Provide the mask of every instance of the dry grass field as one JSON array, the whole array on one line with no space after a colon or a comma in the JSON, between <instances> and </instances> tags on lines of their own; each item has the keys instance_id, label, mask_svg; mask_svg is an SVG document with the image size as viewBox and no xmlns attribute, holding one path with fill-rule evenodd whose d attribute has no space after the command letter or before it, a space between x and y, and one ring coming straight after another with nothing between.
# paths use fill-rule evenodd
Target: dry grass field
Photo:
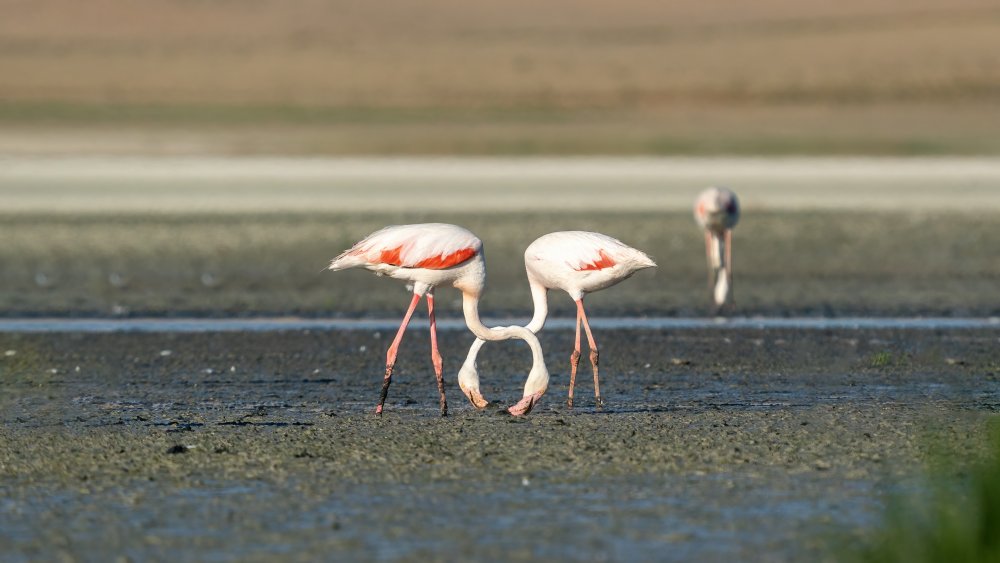
<instances>
[{"instance_id":1,"label":"dry grass field","mask_svg":"<svg viewBox=\"0 0 1000 563\"><path fill-rule=\"evenodd\" d=\"M376 3L260 0L248 2L183 0L138 1L2 0L0 12L0 153L466 154L721 154L1000 154L1000 6L986 0L932 0L713 2L632 0L534 3L521 0L490 5L443 0L416 4L397 0Z\"/></svg>"}]
</instances>

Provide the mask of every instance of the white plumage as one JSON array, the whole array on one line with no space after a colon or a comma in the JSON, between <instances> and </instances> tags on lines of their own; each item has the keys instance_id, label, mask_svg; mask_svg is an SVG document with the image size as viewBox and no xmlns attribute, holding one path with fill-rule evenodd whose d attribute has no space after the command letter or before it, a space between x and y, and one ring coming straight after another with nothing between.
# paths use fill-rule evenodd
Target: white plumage
<instances>
[{"instance_id":1,"label":"white plumage","mask_svg":"<svg viewBox=\"0 0 1000 563\"><path fill-rule=\"evenodd\" d=\"M638 270L656 266L655 262L644 253L604 234L584 231L565 231L551 233L538 238L525 250L525 265L529 279L533 278L546 288L565 290L574 301L582 298L584 294L609 287L626 279Z\"/></svg>"},{"instance_id":2,"label":"white plumage","mask_svg":"<svg viewBox=\"0 0 1000 563\"><path fill-rule=\"evenodd\" d=\"M449 256L461 250L470 248L477 252L482 250L482 242L476 235L464 228L455 225L440 223L417 224L388 226L366 237L341 254L331 262L329 269L336 270L359 266L368 268L383 263L382 254L388 251L396 251L401 261L398 266L413 267L431 257Z\"/></svg>"},{"instance_id":3,"label":"white plumage","mask_svg":"<svg viewBox=\"0 0 1000 563\"><path fill-rule=\"evenodd\" d=\"M732 279L732 230L740 220L740 205L736 194L728 188L720 187L711 187L699 193L694 206L694 216L696 221L705 232L706 255L709 271L709 288L716 308L720 309L731 299Z\"/></svg>"},{"instance_id":4,"label":"white plumage","mask_svg":"<svg viewBox=\"0 0 1000 563\"><path fill-rule=\"evenodd\" d=\"M594 375L596 403L601 406L598 370L598 349L583 307L583 298L585 294L612 286L626 279L639 270L656 266L655 262L644 253L606 235L584 231L565 231L543 235L530 244L525 252L525 265L534 305L534 314L526 328L535 334L543 327L547 314L547 293L549 289L565 290L577 304L576 343L571 358L571 372L568 404L572 406L576 373L580 355L581 339L580 328L582 324L587 334ZM478 339L473 344L459 373L459 385L479 388L479 378L475 360L484 342Z\"/></svg>"},{"instance_id":5,"label":"white plumage","mask_svg":"<svg viewBox=\"0 0 1000 563\"><path fill-rule=\"evenodd\" d=\"M485 266L482 241L468 230L454 225L439 223L388 226L366 237L332 260L328 268L333 271L362 266L376 273L407 281L414 295L394 340L387 351L385 376L375 415L381 415L387 394L396 357L405 329L420 299L426 294L431 335L432 360L438 385L442 416L447 413L440 354L437 347L436 325L433 304L435 286L449 284L462 291L466 324L478 338L488 340L523 339L532 349L533 365L526 382L523 399L509 409L512 414L520 415L528 413L547 388L549 376L545 366L541 347L533 333L521 327L487 328L479 320L478 301L485 285ZM475 405L484 407L486 403L477 387L463 390Z\"/></svg>"}]
</instances>

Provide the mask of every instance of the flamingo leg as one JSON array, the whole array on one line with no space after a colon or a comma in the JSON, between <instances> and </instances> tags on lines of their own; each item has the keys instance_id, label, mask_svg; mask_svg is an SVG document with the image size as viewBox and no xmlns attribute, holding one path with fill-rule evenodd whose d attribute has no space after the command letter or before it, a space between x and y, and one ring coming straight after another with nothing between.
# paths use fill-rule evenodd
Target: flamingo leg
<instances>
[{"instance_id":1,"label":"flamingo leg","mask_svg":"<svg viewBox=\"0 0 1000 563\"><path fill-rule=\"evenodd\" d=\"M725 232L725 258L726 272L730 298L730 303L734 301L733 276L732 249L732 229L727 229Z\"/></svg>"},{"instance_id":2,"label":"flamingo leg","mask_svg":"<svg viewBox=\"0 0 1000 563\"><path fill-rule=\"evenodd\" d=\"M391 381L391 377L399 346L411 317L419 301L421 296L415 293L394 339L387 352L386 367L383 384L381 390L380 398L375 413L377 417L381 416Z\"/></svg>"},{"instance_id":3,"label":"flamingo leg","mask_svg":"<svg viewBox=\"0 0 1000 563\"><path fill-rule=\"evenodd\" d=\"M600 396L599 381L599 354L598 347L592 333L583 305L582 299L577 301L578 314L582 319L582 323L587 335L590 352L590 360L592 364L594 376L594 390L596 407L603 408L603 401Z\"/></svg>"},{"instance_id":4,"label":"flamingo leg","mask_svg":"<svg viewBox=\"0 0 1000 563\"><path fill-rule=\"evenodd\" d=\"M438 389L440 396L440 402L441 416L447 416L447 405L444 387L442 359L438 349L436 330L436 323L434 311L434 301L432 293L427 293L427 304L430 327L431 356L437 382Z\"/></svg>"},{"instance_id":5,"label":"flamingo leg","mask_svg":"<svg viewBox=\"0 0 1000 563\"><path fill-rule=\"evenodd\" d=\"M573 407L574 402L573 399L575 383L581 352L581 320L580 311L583 309L578 307L576 322L576 331L575 348L571 355L570 360L571 370L567 404L569 407Z\"/></svg>"}]
</instances>

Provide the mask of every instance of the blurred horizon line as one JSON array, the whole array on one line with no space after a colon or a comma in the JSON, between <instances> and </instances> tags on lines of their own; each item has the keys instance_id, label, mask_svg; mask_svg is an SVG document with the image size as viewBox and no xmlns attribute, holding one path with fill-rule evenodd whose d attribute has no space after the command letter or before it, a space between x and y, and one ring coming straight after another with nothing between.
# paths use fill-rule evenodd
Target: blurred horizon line
<instances>
[{"instance_id":1,"label":"blurred horizon line","mask_svg":"<svg viewBox=\"0 0 1000 563\"><path fill-rule=\"evenodd\" d=\"M738 191L744 210L983 211L1000 209L1000 158L950 157L916 158L882 157L784 157L780 158L708 157L423 158L129 157L0 157L0 197L5 203L0 213L307 213L311 212L434 213L568 211L635 212L689 210L696 193L708 185L724 185Z\"/></svg>"}]
</instances>

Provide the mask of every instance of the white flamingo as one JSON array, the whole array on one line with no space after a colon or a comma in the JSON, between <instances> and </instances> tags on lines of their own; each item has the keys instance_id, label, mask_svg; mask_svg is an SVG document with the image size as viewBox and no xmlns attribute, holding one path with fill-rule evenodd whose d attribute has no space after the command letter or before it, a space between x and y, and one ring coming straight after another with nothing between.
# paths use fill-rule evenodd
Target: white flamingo
<instances>
[{"instance_id":1,"label":"white flamingo","mask_svg":"<svg viewBox=\"0 0 1000 563\"><path fill-rule=\"evenodd\" d=\"M700 193L695 202L694 211L695 220L705 232L706 254L708 265L709 287L716 309L721 309L732 297L732 230L738 222L740 217L739 200L734 192L724 187L710 187Z\"/></svg>"},{"instance_id":2,"label":"white flamingo","mask_svg":"<svg viewBox=\"0 0 1000 563\"><path fill-rule=\"evenodd\" d=\"M412 314L421 297L426 294L431 336L431 355L438 386L442 417L448 413L442 374L442 361L438 349L432 290L438 285L450 284L462 292L464 316L468 328L479 338L486 340L522 339L531 347L533 364L524 388L523 398L507 410L514 415L526 415L547 389L549 378L544 362L542 348L533 333L521 327L488 328L479 319L478 303L485 284L486 271L481 240L468 230L454 225L433 223L392 226L388 226L368 236L334 259L329 266L329 270L341 270L354 267L363 267L378 274L407 281L413 297L396 335L387 352L384 379L375 415L381 416L399 346ZM462 389L474 404L485 406L486 402L477 388L470 390Z\"/></svg>"},{"instance_id":3,"label":"white flamingo","mask_svg":"<svg viewBox=\"0 0 1000 563\"><path fill-rule=\"evenodd\" d=\"M572 407L575 380L581 352L581 323L586 333L590 349L590 360L593 366L595 400L598 407L603 405L599 385L599 352L584 309L583 299L586 294L615 285L640 270L656 266L655 262L646 254L611 237L598 233L582 231L567 231L546 234L531 243L525 251L525 265L534 305L533 317L526 328L535 334L543 328L547 315L547 293L549 289L560 289L567 292L577 305L576 335L575 346L570 358L571 372L567 404ZM479 389L479 377L475 360L485 341L478 338L471 347L458 376L461 387Z\"/></svg>"}]
</instances>

